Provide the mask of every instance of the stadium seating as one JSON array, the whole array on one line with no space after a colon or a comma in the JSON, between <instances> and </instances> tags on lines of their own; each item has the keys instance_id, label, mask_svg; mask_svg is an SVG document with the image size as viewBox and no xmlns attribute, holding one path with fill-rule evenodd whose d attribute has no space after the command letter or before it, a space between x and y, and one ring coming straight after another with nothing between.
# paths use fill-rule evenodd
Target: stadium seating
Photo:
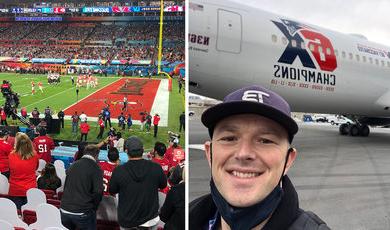
<instances>
[{"instance_id":1,"label":"stadium seating","mask_svg":"<svg viewBox=\"0 0 390 230\"><path fill-rule=\"evenodd\" d=\"M2 194L7 195L9 190L9 183L7 177L2 174L0 174L0 194Z\"/></svg>"},{"instance_id":2,"label":"stadium seating","mask_svg":"<svg viewBox=\"0 0 390 230\"><path fill-rule=\"evenodd\" d=\"M36 222L37 218L36 216L36 212L31 210L24 210L22 213L23 221L27 224L29 225Z\"/></svg>"},{"instance_id":3,"label":"stadium seating","mask_svg":"<svg viewBox=\"0 0 390 230\"><path fill-rule=\"evenodd\" d=\"M57 195L55 191L51 190L41 189L41 191L43 191L45 193L47 201L48 199L52 199L56 198Z\"/></svg>"},{"instance_id":4,"label":"stadium seating","mask_svg":"<svg viewBox=\"0 0 390 230\"><path fill-rule=\"evenodd\" d=\"M36 175L39 176L40 176L42 171L45 167L46 165L46 161L42 159L39 159L39 163L38 167L36 171Z\"/></svg>"},{"instance_id":5,"label":"stadium seating","mask_svg":"<svg viewBox=\"0 0 390 230\"><path fill-rule=\"evenodd\" d=\"M54 163L54 165L57 171L57 168L60 168L64 169L65 167L64 162L60 160L56 160Z\"/></svg>"},{"instance_id":6,"label":"stadium seating","mask_svg":"<svg viewBox=\"0 0 390 230\"><path fill-rule=\"evenodd\" d=\"M14 230L14 228L11 223L8 222L4 220L0 220L0 229L3 230Z\"/></svg>"},{"instance_id":7,"label":"stadium seating","mask_svg":"<svg viewBox=\"0 0 390 230\"><path fill-rule=\"evenodd\" d=\"M27 229L28 227L28 225L21 220L18 216L17 210L16 206L14 202L6 198L0 198L0 219L8 222L15 227L23 228Z\"/></svg>"},{"instance_id":8,"label":"stadium seating","mask_svg":"<svg viewBox=\"0 0 390 230\"><path fill-rule=\"evenodd\" d=\"M55 206L58 208L60 208L61 202L60 200L54 199L49 199L48 198L47 203Z\"/></svg>"},{"instance_id":9,"label":"stadium seating","mask_svg":"<svg viewBox=\"0 0 390 230\"><path fill-rule=\"evenodd\" d=\"M50 204L40 204L36 209L37 221L29 226L31 230L32 229L44 229L50 227L59 227L65 229L67 229L62 225L61 220L60 210L56 207Z\"/></svg>"},{"instance_id":10,"label":"stadium seating","mask_svg":"<svg viewBox=\"0 0 390 230\"><path fill-rule=\"evenodd\" d=\"M43 203L46 203L46 197L45 193L41 190L36 188L31 188L27 191L26 196L27 194L27 203L21 207L22 213L24 210L28 210L35 211L37 207L37 206Z\"/></svg>"}]
</instances>

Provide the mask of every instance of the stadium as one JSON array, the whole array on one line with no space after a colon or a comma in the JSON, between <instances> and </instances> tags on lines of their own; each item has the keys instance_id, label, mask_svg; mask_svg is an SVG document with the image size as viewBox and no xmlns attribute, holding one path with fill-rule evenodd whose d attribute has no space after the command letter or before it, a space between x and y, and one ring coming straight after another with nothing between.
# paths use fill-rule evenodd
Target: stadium
<instances>
[{"instance_id":1,"label":"stadium","mask_svg":"<svg viewBox=\"0 0 390 230\"><path fill-rule=\"evenodd\" d=\"M184 130L185 116L185 0L159 1L144 0L118 1L14 1L6 0L0 2L0 80L2 96L0 100L0 207L0 225L0 229L14 228L19 229L162 229L170 229L173 223L184 223L184 208L173 217L169 217L165 198L171 189L179 185L184 165L185 134ZM118 185L109 187L112 172L138 160L158 163L163 171L166 185L162 187L162 182L152 191L146 189L133 197L133 201L126 202L135 212L127 215L123 202L129 199L123 189L116 190L117 186L123 186L123 179L117 181ZM104 195L86 188L99 176L70 176L78 168L83 168L81 175L88 175L87 158L95 158L103 176ZM60 181L56 187L47 187L47 183L41 183L48 173L53 166L55 174ZM147 194L151 196L148 204L140 204ZM142 149L142 157L130 155ZM86 225L80 220L81 216L91 221ZM35 159L39 163L37 168L33 163ZM138 170L146 170L146 165ZM86 193L77 195L82 190ZM77 188L77 184L84 189Z\"/></svg>"}]
</instances>

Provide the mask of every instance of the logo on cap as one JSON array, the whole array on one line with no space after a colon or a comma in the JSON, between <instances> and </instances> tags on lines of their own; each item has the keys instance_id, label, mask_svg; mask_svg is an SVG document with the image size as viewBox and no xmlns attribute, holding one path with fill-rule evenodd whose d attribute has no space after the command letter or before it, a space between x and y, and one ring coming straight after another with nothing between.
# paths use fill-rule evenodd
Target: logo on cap
<instances>
[{"instance_id":1,"label":"logo on cap","mask_svg":"<svg viewBox=\"0 0 390 230\"><path fill-rule=\"evenodd\" d=\"M263 103L263 96L269 97L270 95L267 93L261 91L253 90L247 90L249 91L245 91L242 97L242 100L247 101L252 101L256 102Z\"/></svg>"}]
</instances>

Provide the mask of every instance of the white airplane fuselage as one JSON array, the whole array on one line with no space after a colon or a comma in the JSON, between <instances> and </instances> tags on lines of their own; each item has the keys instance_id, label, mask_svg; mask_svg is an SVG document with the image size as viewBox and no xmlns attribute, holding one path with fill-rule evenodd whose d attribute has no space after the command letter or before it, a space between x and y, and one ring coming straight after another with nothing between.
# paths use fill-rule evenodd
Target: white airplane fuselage
<instances>
[{"instance_id":1,"label":"white airplane fuselage","mask_svg":"<svg viewBox=\"0 0 390 230\"><path fill-rule=\"evenodd\" d=\"M191 92L221 100L228 93L243 86L255 84L259 84L273 90L283 96L289 103L293 111L300 112L330 113L337 114L348 114L372 117L390 117L390 48L355 36L332 31L281 16L235 2L223 0L192 0L189 6L189 75Z\"/></svg>"}]
</instances>

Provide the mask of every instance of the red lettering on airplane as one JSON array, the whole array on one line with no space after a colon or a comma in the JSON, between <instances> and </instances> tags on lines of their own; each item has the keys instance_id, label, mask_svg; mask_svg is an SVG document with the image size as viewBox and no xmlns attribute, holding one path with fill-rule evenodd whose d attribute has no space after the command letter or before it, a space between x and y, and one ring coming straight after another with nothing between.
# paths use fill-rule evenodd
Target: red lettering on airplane
<instances>
[{"instance_id":1,"label":"red lettering on airplane","mask_svg":"<svg viewBox=\"0 0 390 230\"><path fill-rule=\"evenodd\" d=\"M301 34L307 39L311 41L308 44L309 49L315 58L321 70L328 71L332 71L336 69L337 67L337 63L336 58L333 47L329 39L319 33L307 30L301 30ZM315 49L310 49L312 47Z\"/></svg>"}]
</instances>

